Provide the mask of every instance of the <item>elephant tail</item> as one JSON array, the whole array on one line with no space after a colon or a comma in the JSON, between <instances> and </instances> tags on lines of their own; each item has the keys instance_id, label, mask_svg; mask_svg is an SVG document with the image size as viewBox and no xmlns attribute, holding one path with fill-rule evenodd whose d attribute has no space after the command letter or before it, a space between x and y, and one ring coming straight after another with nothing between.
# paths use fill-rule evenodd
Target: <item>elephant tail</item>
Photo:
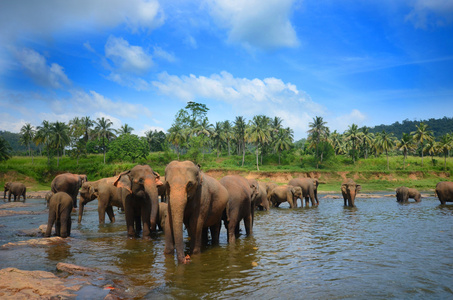
<instances>
[{"instance_id":1,"label":"elephant tail","mask_svg":"<svg viewBox=\"0 0 453 300\"><path fill-rule=\"evenodd\" d=\"M59 222L60 220L60 208L61 204L59 201L56 208L56 222Z\"/></svg>"}]
</instances>

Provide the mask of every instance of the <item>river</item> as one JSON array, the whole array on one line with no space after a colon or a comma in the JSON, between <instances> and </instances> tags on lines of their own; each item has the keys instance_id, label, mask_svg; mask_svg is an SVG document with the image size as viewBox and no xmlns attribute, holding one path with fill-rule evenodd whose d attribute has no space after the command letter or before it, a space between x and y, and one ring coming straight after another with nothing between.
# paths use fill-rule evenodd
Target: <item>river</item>
<instances>
[{"instance_id":1,"label":"river","mask_svg":"<svg viewBox=\"0 0 453 300\"><path fill-rule=\"evenodd\" d=\"M81 225L77 225L77 216L73 214L73 232L64 244L36 247L15 247L0 250L0 268L13 267L25 270L42 270L56 273L56 263L63 262L99 269L109 274L110 283L123 287L126 298L149 299L364 299L453 299L453 205L441 206L436 197L424 197L421 203L398 204L393 197L387 197L383 194L376 198L358 198L356 202L357 208L344 208L342 199L334 199L320 196L320 206L316 208L304 208L290 209L286 203L268 212L256 212L253 236L241 236L235 245L227 245L226 240L226 230L222 228L219 246L208 246L187 265L177 265L175 256L164 256L164 236L161 232L150 241L139 239L127 240L124 215L117 212L117 223L98 225L97 200L88 204ZM0 245L12 242L35 238L21 235L20 231L34 229L48 222L44 199L28 199L25 207L13 209L36 212L31 215L16 215L0 217ZM79 292L79 299L98 298L88 287Z\"/></svg>"}]
</instances>

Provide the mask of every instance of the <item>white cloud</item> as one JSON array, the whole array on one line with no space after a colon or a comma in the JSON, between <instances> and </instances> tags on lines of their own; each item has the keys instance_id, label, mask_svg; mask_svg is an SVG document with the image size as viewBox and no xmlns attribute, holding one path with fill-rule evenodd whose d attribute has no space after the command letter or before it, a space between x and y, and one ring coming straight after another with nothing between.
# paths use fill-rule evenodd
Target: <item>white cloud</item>
<instances>
[{"instance_id":1,"label":"white cloud","mask_svg":"<svg viewBox=\"0 0 453 300\"><path fill-rule=\"evenodd\" d=\"M328 124L327 125L330 129L332 131L337 130L337 132L342 133L346 130L353 124L355 124L359 127L365 126L365 123L368 119L366 115L361 112L357 109L353 109L349 114L343 115L337 117L332 120L327 120Z\"/></svg>"},{"instance_id":2,"label":"white cloud","mask_svg":"<svg viewBox=\"0 0 453 300\"><path fill-rule=\"evenodd\" d=\"M406 20L413 22L416 28L421 28L425 29L429 26L445 26L453 21L453 1L449 0L416 0L410 13L406 16Z\"/></svg>"},{"instance_id":3,"label":"white cloud","mask_svg":"<svg viewBox=\"0 0 453 300\"><path fill-rule=\"evenodd\" d=\"M326 111L323 106L312 101L309 95L303 91L298 90L296 86L290 83L285 83L281 79L273 78L257 79L235 78L229 73L224 71L219 74L214 74L209 77L191 75L179 77L165 73L160 74L159 81L151 82L162 94L185 101L198 101L202 99L213 101L220 101L231 105L236 115L241 115L251 119L254 115L263 114L270 117L277 116L282 118L288 126L294 128L298 138L305 134L308 122L313 116L322 114Z\"/></svg>"},{"instance_id":4,"label":"white cloud","mask_svg":"<svg viewBox=\"0 0 453 300\"><path fill-rule=\"evenodd\" d=\"M239 43L246 47L255 47L265 49L269 49L283 47L295 47L300 44L295 31L290 21L290 17L292 10L294 0L252 0L248 1L238 0L213 0L209 1L210 7L210 12L214 19L229 31L228 41L235 43Z\"/></svg>"},{"instance_id":5,"label":"white cloud","mask_svg":"<svg viewBox=\"0 0 453 300\"><path fill-rule=\"evenodd\" d=\"M145 136L145 132L150 131L155 131L153 130L161 131L165 133L166 133L166 131L165 129L161 127L155 126L144 125L142 129L138 130L135 130L137 135L140 136Z\"/></svg>"},{"instance_id":6,"label":"white cloud","mask_svg":"<svg viewBox=\"0 0 453 300\"><path fill-rule=\"evenodd\" d=\"M21 50L13 50L16 58L22 67L29 76L38 84L47 87L60 88L71 83L64 71L63 67L55 63L48 64L46 58L37 52L31 49L25 48Z\"/></svg>"},{"instance_id":7,"label":"white cloud","mask_svg":"<svg viewBox=\"0 0 453 300\"><path fill-rule=\"evenodd\" d=\"M151 30L163 24L164 18L164 14L157 0L131 0L127 1L119 0L68 0L63 2L58 0L35 1L30 0L26 1L2 1L0 12L0 39L15 39L19 33L27 33L48 36L56 32L67 32L73 30L97 30L105 28L113 28L121 24L125 24L134 32L140 30Z\"/></svg>"},{"instance_id":8,"label":"white cloud","mask_svg":"<svg viewBox=\"0 0 453 300\"><path fill-rule=\"evenodd\" d=\"M143 48L139 46L135 46L131 45L127 41L122 38L117 38L113 36L110 36L105 46L105 56L113 62L120 72L125 72L135 74L142 74L146 72L150 69L153 64L151 56L145 52Z\"/></svg>"},{"instance_id":9,"label":"white cloud","mask_svg":"<svg viewBox=\"0 0 453 300\"><path fill-rule=\"evenodd\" d=\"M111 128L118 129L122 126L122 121L119 119L111 115L106 114L102 112L96 112L93 116L94 121L97 121L98 117L100 120L101 118L108 119L112 122L113 126L112 124Z\"/></svg>"},{"instance_id":10,"label":"white cloud","mask_svg":"<svg viewBox=\"0 0 453 300\"><path fill-rule=\"evenodd\" d=\"M6 113L0 112L0 127L2 131L7 131L11 132L16 133L20 132L20 130L25 123L28 123L23 119L18 119L10 114L11 113Z\"/></svg>"},{"instance_id":11,"label":"white cloud","mask_svg":"<svg viewBox=\"0 0 453 300\"><path fill-rule=\"evenodd\" d=\"M173 54L167 52L161 48L159 47L154 47L154 54L153 52L154 57L159 58L165 60L169 62L175 62L176 60L176 59Z\"/></svg>"}]
</instances>

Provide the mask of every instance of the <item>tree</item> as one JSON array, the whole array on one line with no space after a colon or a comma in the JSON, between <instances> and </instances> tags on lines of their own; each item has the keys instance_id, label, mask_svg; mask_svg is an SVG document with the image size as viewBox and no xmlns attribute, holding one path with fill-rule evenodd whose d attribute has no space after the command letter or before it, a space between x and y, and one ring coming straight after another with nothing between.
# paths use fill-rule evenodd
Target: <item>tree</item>
<instances>
[{"instance_id":1,"label":"tree","mask_svg":"<svg viewBox=\"0 0 453 300\"><path fill-rule=\"evenodd\" d=\"M37 127L36 133L34 139L35 144L38 145L44 145L45 148L47 153L48 163L50 163L51 150L51 140L52 132L51 125L48 121L44 120L41 125Z\"/></svg>"},{"instance_id":2,"label":"tree","mask_svg":"<svg viewBox=\"0 0 453 300\"><path fill-rule=\"evenodd\" d=\"M368 127L362 127L361 129L361 133L360 137L362 142L364 153L364 158L367 159L368 153L368 151L373 143L374 139L374 134L370 132Z\"/></svg>"},{"instance_id":3,"label":"tree","mask_svg":"<svg viewBox=\"0 0 453 300\"><path fill-rule=\"evenodd\" d=\"M126 134L131 134L134 129L135 128L130 127L127 123L123 125L119 128L121 129L116 130L116 133L120 136Z\"/></svg>"},{"instance_id":4,"label":"tree","mask_svg":"<svg viewBox=\"0 0 453 300\"><path fill-rule=\"evenodd\" d=\"M419 126L415 125L417 129L411 133L415 142L421 145L421 159L422 157L421 163L422 168L423 166L423 154L424 144L429 141L433 140L432 131L428 130L428 125L427 125L422 122L418 125Z\"/></svg>"},{"instance_id":5,"label":"tree","mask_svg":"<svg viewBox=\"0 0 453 300\"><path fill-rule=\"evenodd\" d=\"M343 146L342 147L343 141L343 136L335 130L329 135L328 140L334 150L334 152L335 156L340 153L341 150Z\"/></svg>"},{"instance_id":6,"label":"tree","mask_svg":"<svg viewBox=\"0 0 453 300\"><path fill-rule=\"evenodd\" d=\"M22 144L28 147L29 155L30 156L32 157L32 164L34 160L31 149L31 144L33 140L35 134L35 130L33 126L29 123L25 123L27 124L23 125L20 131L21 136L20 140Z\"/></svg>"},{"instance_id":7,"label":"tree","mask_svg":"<svg viewBox=\"0 0 453 300\"><path fill-rule=\"evenodd\" d=\"M222 126L222 130L224 135L224 139L226 140L228 149L228 156L232 155L231 154L230 147L230 143L233 138L234 134L234 131L232 125L230 121L227 120L223 122Z\"/></svg>"},{"instance_id":8,"label":"tree","mask_svg":"<svg viewBox=\"0 0 453 300\"><path fill-rule=\"evenodd\" d=\"M105 165L106 153L106 147L111 138L115 137L114 133L114 129L110 127L114 124L109 120L111 119L106 119L103 117L101 118L97 118L97 122L94 122L95 126L95 130L97 137L101 140L104 157L104 163Z\"/></svg>"},{"instance_id":9,"label":"tree","mask_svg":"<svg viewBox=\"0 0 453 300\"><path fill-rule=\"evenodd\" d=\"M322 117L315 116L317 117L313 118L313 122L309 123L310 130L308 130L309 136L309 140L314 143L316 151L316 162L317 168L318 170L319 162L319 150L318 146L321 141L326 141L329 134L329 130L328 127L324 126L328 123L324 121ZM321 155L321 162L322 160L322 153Z\"/></svg>"},{"instance_id":10,"label":"tree","mask_svg":"<svg viewBox=\"0 0 453 300\"><path fill-rule=\"evenodd\" d=\"M0 137L0 161L5 161L12 157L10 153L12 149L9 143L1 136Z\"/></svg>"},{"instance_id":11,"label":"tree","mask_svg":"<svg viewBox=\"0 0 453 300\"><path fill-rule=\"evenodd\" d=\"M392 133L388 133L383 130L381 134L378 136L377 141L376 141L380 148L380 149L386 153L387 161L387 170L389 170L389 159L388 152L393 149L394 146L395 148L395 138L394 138Z\"/></svg>"},{"instance_id":12,"label":"tree","mask_svg":"<svg viewBox=\"0 0 453 300\"><path fill-rule=\"evenodd\" d=\"M235 137L238 147L238 154L242 151L242 166L244 166L245 156L245 145L246 127L245 118L241 116L237 116L235 120L234 125L234 133Z\"/></svg>"},{"instance_id":13,"label":"tree","mask_svg":"<svg viewBox=\"0 0 453 300\"><path fill-rule=\"evenodd\" d=\"M180 125L176 124L172 124L174 125L169 129L169 133L167 137L168 141L175 146L176 152L177 152L178 160L180 159L180 149L181 145L183 145L186 140L186 136L183 129Z\"/></svg>"},{"instance_id":14,"label":"tree","mask_svg":"<svg viewBox=\"0 0 453 300\"><path fill-rule=\"evenodd\" d=\"M281 152L285 150L289 150L291 147L292 142L293 144L293 130L289 127L285 129L281 128L280 128L275 138L274 143L274 148L276 152L277 150L278 156L278 160L280 166L281 163L281 159L280 161L281 156Z\"/></svg>"},{"instance_id":15,"label":"tree","mask_svg":"<svg viewBox=\"0 0 453 300\"><path fill-rule=\"evenodd\" d=\"M253 120L249 122L249 127L246 133L245 137L249 142L255 143L256 159L256 163L257 169L259 172L259 161L258 161L260 145L262 145L268 142L270 138L270 132L267 121L264 115L253 116Z\"/></svg>"},{"instance_id":16,"label":"tree","mask_svg":"<svg viewBox=\"0 0 453 300\"><path fill-rule=\"evenodd\" d=\"M149 130L145 132L145 137L147 141L149 148L151 152L163 151L164 149L164 145L166 138L166 136L164 132L155 130L153 131Z\"/></svg>"},{"instance_id":17,"label":"tree","mask_svg":"<svg viewBox=\"0 0 453 300\"><path fill-rule=\"evenodd\" d=\"M360 140L360 133L356 124L351 124L348 128L344 135L345 135L345 141L349 144L351 151L351 155L353 159L354 165L356 160L357 154L357 147Z\"/></svg>"},{"instance_id":18,"label":"tree","mask_svg":"<svg viewBox=\"0 0 453 300\"><path fill-rule=\"evenodd\" d=\"M216 123L213 130L212 135L213 146L216 148L217 153L217 157L219 157L221 152L221 150L224 144L225 139L224 137L223 126L223 122L216 122Z\"/></svg>"},{"instance_id":19,"label":"tree","mask_svg":"<svg viewBox=\"0 0 453 300\"><path fill-rule=\"evenodd\" d=\"M398 150L402 151L403 153L404 158L403 161L403 166L405 169L406 163L405 165L406 161L408 152L412 151L414 150L414 146L412 137L409 134L405 133L404 132L402 138L398 141L396 145Z\"/></svg>"},{"instance_id":20,"label":"tree","mask_svg":"<svg viewBox=\"0 0 453 300\"><path fill-rule=\"evenodd\" d=\"M65 146L69 145L70 140L69 135L69 127L64 122L60 122L58 121L54 123L52 123L51 130L51 141L52 145L55 149L57 152L57 168L59 165L59 160L60 156L63 152Z\"/></svg>"},{"instance_id":21,"label":"tree","mask_svg":"<svg viewBox=\"0 0 453 300\"><path fill-rule=\"evenodd\" d=\"M147 154L149 153L146 138L140 138L136 135L132 134L122 134L114 140L109 144L109 148L107 154L107 159L109 162L116 161L128 161L134 163L140 158L146 159Z\"/></svg>"},{"instance_id":22,"label":"tree","mask_svg":"<svg viewBox=\"0 0 453 300\"><path fill-rule=\"evenodd\" d=\"M442 153L444 156L444 171L446 171L446 160L449 155L450 151L452 147L453 141L452 137L450 134L446 134L442 136L441 135L438 145L438 151Z\"/></svg>"},{"instance_id":23,"label":"tree","mask_svg":"<svg viewBox=\"0 0 453 300\"><path fill-rule=\"evenodd\" d=\"M427 152L431 157L433 165L434 165L434 156L437 152L437 148L438 148L437 144L434 140L434 139L427 142L422 150L423 152Z\"/></svg>"}]
</instances>

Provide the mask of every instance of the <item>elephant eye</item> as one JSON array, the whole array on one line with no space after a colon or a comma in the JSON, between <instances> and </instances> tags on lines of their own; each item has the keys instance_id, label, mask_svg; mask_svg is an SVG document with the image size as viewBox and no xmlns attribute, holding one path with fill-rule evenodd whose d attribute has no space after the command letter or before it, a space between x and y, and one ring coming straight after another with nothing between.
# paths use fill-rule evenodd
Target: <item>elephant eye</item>
<instances>
[{"instance_id":1,"label":"elephant eye","mask_svg":"<svg viewBox=\"0 0 453 300\"><path fill-rule=\"evenodd\" d=\"M138 181L139 184L144 184L144 179L142 178L141 177Z\"/></svg>"}]
</instances>

